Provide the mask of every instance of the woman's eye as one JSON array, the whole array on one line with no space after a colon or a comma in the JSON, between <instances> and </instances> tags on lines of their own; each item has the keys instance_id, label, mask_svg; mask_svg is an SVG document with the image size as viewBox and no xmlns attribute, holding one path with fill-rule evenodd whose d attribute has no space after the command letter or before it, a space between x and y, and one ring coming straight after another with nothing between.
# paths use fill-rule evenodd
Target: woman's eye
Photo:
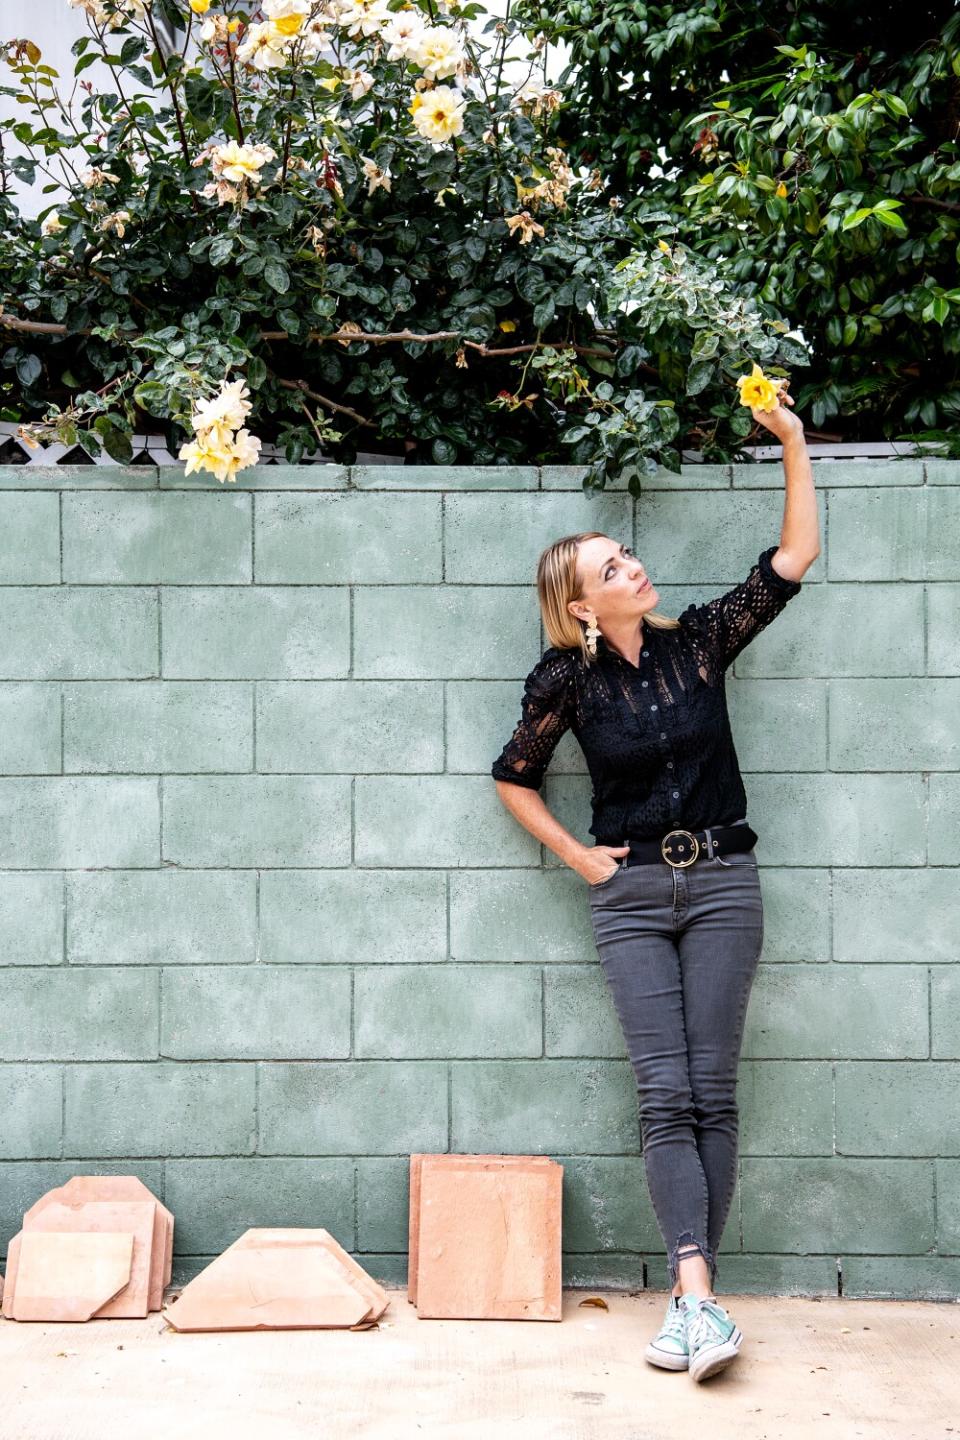
<instances>
[{"instance_id":1,"label":"woman's eye","mask_svg":"<svg viewBox=\"0 0 960 1440\"><path fill-rule=\"evenodd\" d=\"M630 550L625 550L623 558L635 558L634 553ZM610 575L613 573L612 568L608 568L608 569L604 576L605 580L610 578Z\"/></svg>"}]
</instances>

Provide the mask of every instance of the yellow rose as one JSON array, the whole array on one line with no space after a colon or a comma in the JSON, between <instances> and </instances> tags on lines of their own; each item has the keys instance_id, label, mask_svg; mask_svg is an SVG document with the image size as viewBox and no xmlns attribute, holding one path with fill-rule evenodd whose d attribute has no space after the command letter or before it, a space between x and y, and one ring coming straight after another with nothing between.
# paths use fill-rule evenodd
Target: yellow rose
<instances>
[{"instance_id":1,"label":"yellow rose","mask_svg":"<svg viewBox=\"0 0 960 1440\"><path fill-rule=\"evenodd\" d=\"M751 375L740 377L736 382L740 393L740 403L760 410L766 413L778 408L778 383L767 378L758 364L754 362Z\"/></svg>"},{"instance_id":2,"label":"yellow rose","mask_svg":"<svg viewBox=\"0 0 960 1440\"><path fill-rule=\"evenodd\" d=\"M195 15L205 15L210 8L211 0L189 0L190 8Z\"/></svg>"}]
</instances>

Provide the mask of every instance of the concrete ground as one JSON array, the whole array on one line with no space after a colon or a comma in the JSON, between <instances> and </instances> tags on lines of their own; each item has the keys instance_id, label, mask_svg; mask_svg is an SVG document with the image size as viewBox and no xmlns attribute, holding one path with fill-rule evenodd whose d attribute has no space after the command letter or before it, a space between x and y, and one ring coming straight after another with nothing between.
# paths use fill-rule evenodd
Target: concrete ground
<instances>
[{"instance_id":1,"label":"concrete ground","mask_svg":"<svg viewBox=\"0 0 960 1440\"><path fill-rule=\"evenodd\" d=\"M494 1431L531 1440L694 1440L858 1440L960 1440L960 1307L949 1303L722 1296L746 1338L732 1366L700 1383L647 1365L641 1352L665 1313L666 1292L564 1291L562 1322L419 1320L403 1289L394 1287L379 1326L365 1331L324 1330L178 1334L156 1312L141 1320L97 1320L76 1324L0 1321L0 1434L4 1440L303 1440L404 1440L408 1437L449 1436L453 1440L492 1440ZM600 1295L607 1308L582 1303Z\"/></svg>"}]
</instances>

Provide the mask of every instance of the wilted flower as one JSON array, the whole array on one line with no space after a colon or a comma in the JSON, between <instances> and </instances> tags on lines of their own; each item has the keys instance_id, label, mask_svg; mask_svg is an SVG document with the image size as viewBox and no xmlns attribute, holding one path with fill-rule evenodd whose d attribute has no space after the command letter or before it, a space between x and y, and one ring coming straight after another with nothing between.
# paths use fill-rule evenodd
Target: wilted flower
<instances>
[{"instance_id":1,"label":"wilted flower","mask_svg":"<svg viewBox=\"0 0 960 1440\"><path fill-rule=\"evenodd\" d=\"M524 210L518 214L506 218L506 222L511 234L520 229L520 244L528 244L535 233L543 237L545 233L544 227L535 221L528 211Z\"/></svg>"},{"instance_id":2,"label":"wilted flower","mask_svg":"<svg viewBox=\"0 0 960 1440\"><path fill-rule=\"evenodd\" d=\"M108 180L118 182L120 177L113 173L94 167L87 167L79 173L79 179L87 189L98 188Z\"/></svg>"},{"instance_id":3,"label":"wilted flower","mask_svg":"<svg viewBox=\"0 0 960 1440\"><path fill-rule=\"evenodd\" d=\"M535 117L551 113L559 106L564 96L558 89L543 86L537 81L531 79L526 81L514 95L511 103L525 113L530 113Z\"/></svg>"},{"instance_id":4,"label":"wilted flower","mask_svg":"<svg viewBox=\"0 0 960 1440\"><path fill-rule=\"evenodd\" d=\"M114 0L113 8L109 9L103 0L68 0L68 4L73 8L82 9L96 24L105 25L112 29L120 28L130 18L143 19L151 4L151 0Z\"/></svg>"},{"instance_id":5,"label":"wilted flower","mask_svg":"<svg viewBox=\"0 0 960 1440\"><path fill-rule=\"evenodd\" d=\"M60 233L66 228L60 219L58 212L54 210L47 215L41 224L41 233L45 236L51 236Z\"/></svg>"},{"instance_id":6,"label":"wilted flower","mask_svg":"<svg viewBox=\"0 0 960 1440\"><path fill-rule=\"evenodd\" d=\"M107 233L113 229L119 237L124 237L126 224L132 219L130 213L125 208L104 216L100 224L100 230Z\"/></svg>"},{"instance_id":7,"label":"wilted flower","mask_svg":"<svg viewBox=\"0 0 960 1440\"><path fill-rule=\"evenodd\" d=\"M378 166L374 160L368 157L361 157L363 171L368 183L368 196L372 195L377 188L381 187L390 192L392 185L392 177L389 168L385 170Z\"/></svg>"},{"instance_id":8,"label":"wilted flower","mask_svg":"<svg viewBox=\"0 0 960 1440\"><path fill-rule=\"evenodd\" d=\"M375 82L375 76L370 72L363 69L354 69L347 72L345 82L349 86L352 100L360 100L370 90Z\"/></svg>"}]
</instances>

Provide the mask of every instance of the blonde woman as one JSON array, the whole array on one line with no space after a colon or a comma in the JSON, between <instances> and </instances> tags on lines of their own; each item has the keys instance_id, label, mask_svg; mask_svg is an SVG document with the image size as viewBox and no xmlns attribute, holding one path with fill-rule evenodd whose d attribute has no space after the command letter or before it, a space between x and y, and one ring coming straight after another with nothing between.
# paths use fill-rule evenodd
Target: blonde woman
<instances>
[{"instance_id":1,"label":"blonde woman","mask_svg":"<svg viewBox=\"0 0 960 1440\"><path fill-rule=\"evenodd\" d=\"M658 593L643 562L626 546L597 531L563 537L542 552L537 571L538 597L550 647L526 679L519 725L491 768L501 800L523 826L586 880L595 941L637 1081L645 1174L667 1255L671 1293L663 1325L644 1353L649 1362L702 1380L736 1359L743 1334L716 1296L717 1251L735 1189L738 1148L737 1070L746 1011L763 941L763 906L754 846L758 837L746 820L746 796L731 733L725 693L725 673L737 655L800 591L802 577L819 553L817 502L802 423L784 404L753 416L783 441L785 506L780 545L765 548L743 581L706 604L687 606L676 620L657 613ZM554 818L537 792L556 744L568 728L578 737L592 780L593 846L583 845Z\"/></svg>"}]
</instances>

